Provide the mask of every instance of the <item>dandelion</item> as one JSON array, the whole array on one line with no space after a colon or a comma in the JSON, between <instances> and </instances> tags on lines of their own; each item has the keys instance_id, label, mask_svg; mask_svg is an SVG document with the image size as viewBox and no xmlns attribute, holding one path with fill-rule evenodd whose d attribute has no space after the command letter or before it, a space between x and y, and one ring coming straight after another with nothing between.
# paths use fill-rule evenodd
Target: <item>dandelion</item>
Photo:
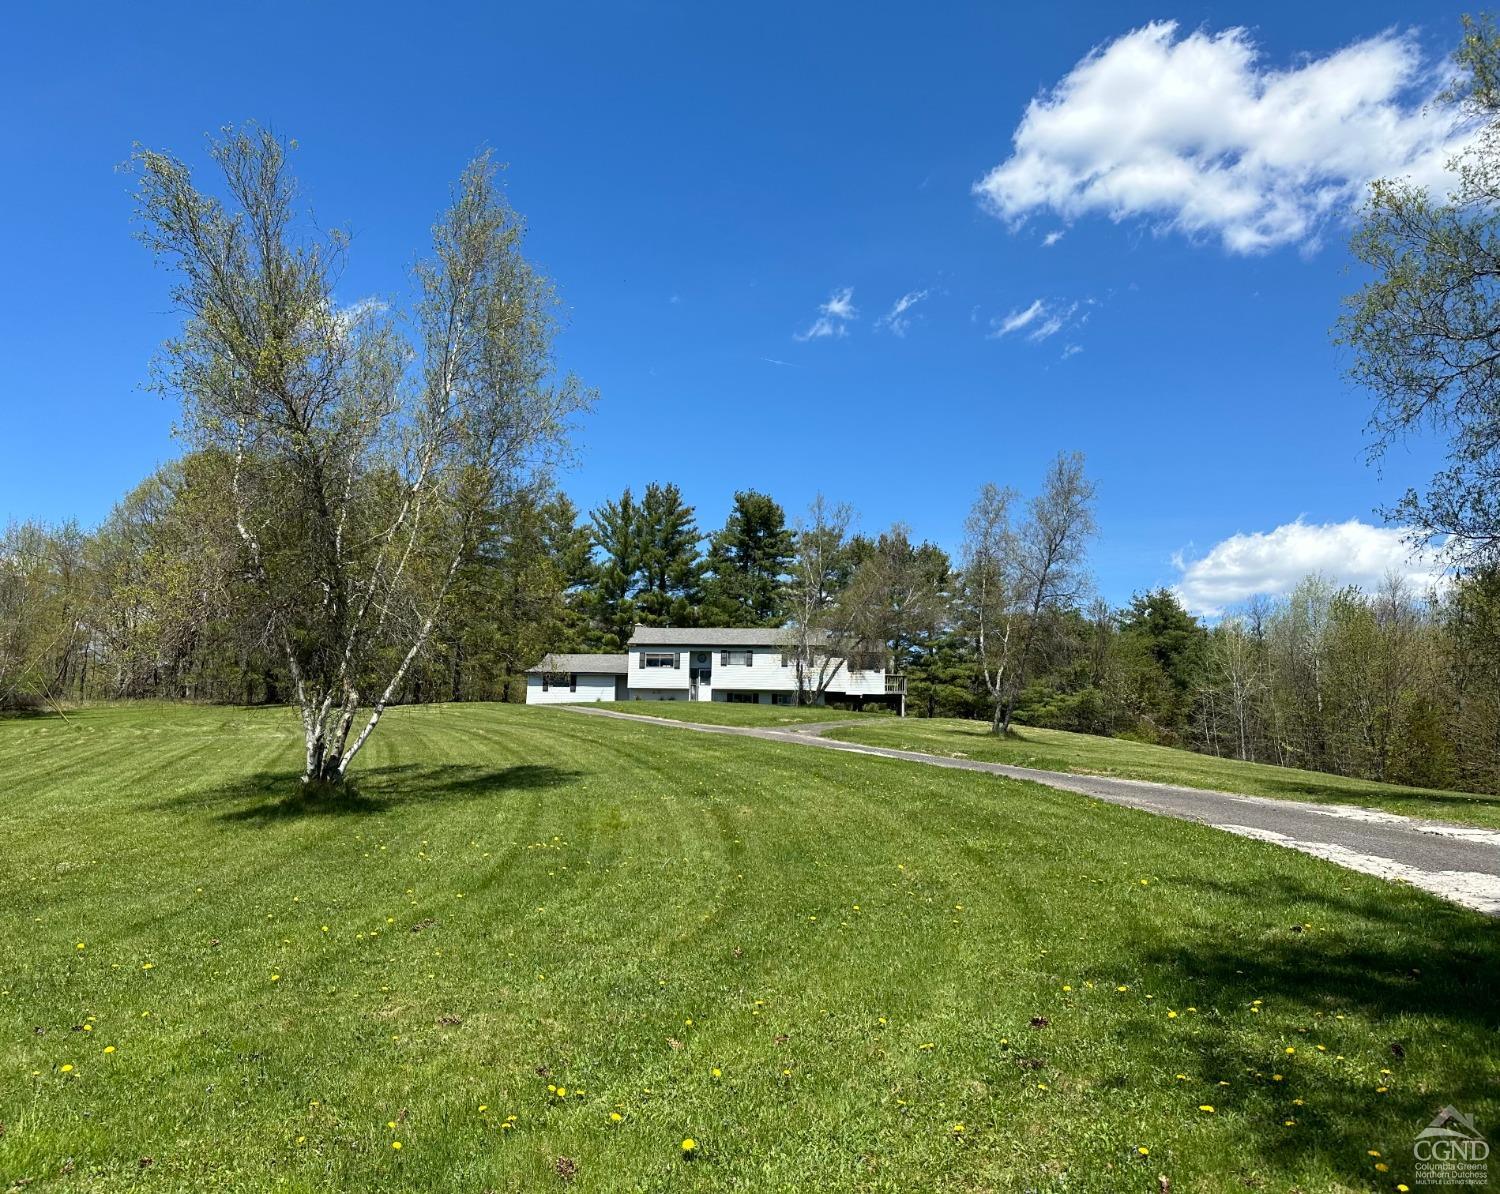
<instances>
[{"instance_id":1,"label":"dandelion","mask_svg":"<svg viewBox=\"0 0 1500 1194\"><path fill-rule=\"evenodd\" d=\"M488 1105L480 1104L477 1109L479 1113L485 1113L488 1109Z\"/></svg>"},{"instance_id":2,"label":"dandelion","mask_svg":"<svg viewBox=\"0 0 1500 1194\"><path fill-rule=\"evenodd\" d=\"M111 1054L116 1051L116 1047L112 1045L104 1047L103 1053L107 1054Z\"/></svg>"},{"instance_id":3,"label":"dandelion","mask_svg":"<svg viewBox=\"0 0 1500 1194\"><path fill-rule=\"evenodd\" d=\"M560 1086L556 1090L556 1094L558 1098L566 1098L568 1093L567 1088Z\"/></svg>"},{"instance_id":4,"label":"dandelion","mask_svg":"<svg viewBox=\"0 0 1500 1194\"><path fill-rule=\"evenodd\" d=\"M1129 989L1128 985L1118 985L1116 989L1118 993L1123 993L1128 991Z\"/></svg>"},{"instance_id":5,"label":"dandelion","mask_svg":"<svg viewBox=\"0 0 1500 1194\"><path fill-rule=\"evenodd\" d=\"M1383 1094L1388 1092L1388 1087L1384 1086L1380 1086L1376 1088L1376 1093L1379 1093Z\"/></svg>"},{"instance_id":6,"label":"dandelion","mask_svg":"<svg viewBox=\"0 0 1500 1194\"><path fill-rule=\"evenodd\" d=\"M69 1073L74 1070L74 1066L71 1064L64 1064L60 1066L60 1073Z\"/></svg>"},{"instance_id":7,"label":"dandelion","mask_svg":"<svg viewBox=\"0 0 1500 1194\"><path fill-rule=\"evenodd\" d=\"M1187 1080L1187 1075L1183 1073L1177 1073L1175 1076L1177 1080Z\"/></svg>"},{"instance_id":8,"label":"dandelion","mask_svg":"<svg viewBox=\"0 0 1500 1194\"><path fill-rule=\"evenodd\" d=\"M692 1154L697 1150L698 1145L695 1139L689 1137L682 1140L680 1147L683 1154Z\"/></svg>"},{"instance_id":9,"label":"dandelion","mask_svg":"<svg viewBox=\"0 0 1500 1194\"><path fill-rule=\"evenodd\" d=\"M1213 1105L1205 1104L1199 1105L1198 1109L1202 1112L1209 1113L1214 1113L1215 1109Z\"/></svg>"},{"instance_id":10,"label":"dandelion","mask_svg":"<svg viewBox=\"0 0 1500 1194\"><path fill-rule=\"evenodd\" d=\"M1169 1010L1167 1014L1167 1019L1173 1019L1178 1018L1178 1013L1174 1010Z\"/></svg>"},{"instance_id":11,"label":"dandelion","mask_svg":"<svg viewBox=\"0 0 1500 1194\"><path fill-rule=\"evenodd\" d=\"M1073 988L1069 985L1064 984L1061 988L1063 992L1071 992Z\"/></svg>"},{"instance_id":12,"label":"dandelion","mask_svg":"<svg viewBox=\"0 0 1500 1194\"><path fill-rule=\"evenodd\" d=\"M1279 1073L1272 1074L1272 1080L1275 1082L1279 1082L1283 1081L1283 1075Z\"/></svg>"},{"instance_id":13,"label":"dandelion","mask_svg":"<svg viewBox=\"0 0 1500 1194\"><path fill-rule=\"evenodd\" d=\"M387 1128L393 1130L397 1127L397 1122L393 1120L387 1122Z\"/></svg>"},{"instance_id":14,"label":"dandelion","mask_svg":"<svg viewBox=\"0 0 1500 1194\"><path fill-rule=\"evenodd\" d=\"M1381 1162L1377 1162L1374 1168L1379 1172L1384 1173L1389 1171L1389 1165L1383 1161Z\"/></svg>"},{"instance_id":15,"label":"dandelion","mask_svg":"<svg viewBox=\"0 0 1500 1194\"><path fill-rule=\"evenodd\" d=\"M391 1147L392 1149L397 1151L401 1150L403 1146L401 1141L397 1140L392 1142Z\"/></svg>"},{"instance_id":16,"label":"dandelion","mask_svg":"<svg viewBox=\"0 0 1500 1194\"><path fill-rule=\"evenodd\" d=\"M86 948L86 943L81 941L76 944L75 948L81 951Z\"/></svg>"},{"instance_id":17,"label":"dandelion","mask_svg":"<svg viewBox=\"0 0 1500 1194\"><path fill-rule=\"evenodd\" d=\"M154 963L148 962L147 963L143 963L142 968L143 971L148 971L154 967Z\"/></svg>"},{"instance_id":18,"label":"dandelion","mask_svg":"<svg viewBox=\"0 0 1500 1194\"><path fill-rule=\"evenodd\" d=\"M274 983L280 981L281 975L274 973L270 977L270 981Z\"/></svg>"},{"instance_id":19,"label":"dandelion","mask_svg":"<svg viewBox=\"0 0 1500 1194\"><path fill-rule=\"evenodd\" d=\"M720 1067L713 1067L711 1070L711 1078L717 1079L721 1077L722 1073Z\"/></svg>"},{"instance_id":20,"label":"dandelion","mask_svg":"<svg viewBox=\"0 0 1500 1194\"><path fill-rule=\"evenodd\" d=\"M965 1125L961 1122L953 1123L952 1130L955 1135L962 1134L965 1130Z\"/></svg>"},{"instance_id":21,"label":"dandelion","mask_svg":"<svg viewBox=\"0 0 1500 1194\"><path fill-rule=\"evenodd\" d=\"M1288 1047L1284 1050L1286 1055L1294 1055L1296 1051L1295 1047Z\"/></svg>"},{"instance_id":22,"label":"dandelion","mask_svg":"<svg viewBox=\"0 0 1500 1194\"><path fill-rule=\"evenodd\" d=\"M611 1112L609 1118L611 1122L617 1124L623 1121L623 1116L618 1112Z\"/></svg>"},{"instance_id":23,"label":"dandelion","mask_svg":"<svg viewBox=\"0 0 1500 1194\"><path fill-rule=\"evenodd\" d=\"M1149 1149L1144 1146L1138 1146L1136 1151L1141 1157L1149 1156Z\"/></svg>"},{"instance_id":24,"label":"dandelion","mask_svg":"<svg viewBox=\"0 0 1500 1194\"><path fill-rule=\"evenodd\" d=\"M1372 1150L1367 1150L1367 1155L1371 1157L1377 1158L1381 1157L1381 1153L1377 1150L1370 1149Z\"/></svg>"}]
</instances>

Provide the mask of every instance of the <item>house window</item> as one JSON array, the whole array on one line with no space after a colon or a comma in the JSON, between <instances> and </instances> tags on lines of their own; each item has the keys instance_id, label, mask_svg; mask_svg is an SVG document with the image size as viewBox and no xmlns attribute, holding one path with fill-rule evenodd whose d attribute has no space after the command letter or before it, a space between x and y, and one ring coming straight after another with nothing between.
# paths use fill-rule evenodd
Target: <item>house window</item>
<instances>
[{"instance_id":1,"label":"house window","mask_svg":"<svg viewBox=\"0 0 1500 1194\"><path fill-rule=\"evenodd\" d=\"M643 652L641 656L641 668L665 668L674 669L678 668L678 654L674 652Z\"/></svg>"},{"instance_id":2,"label":"house window","mask_svg":"<svg viewBox=\"0 0 1500 1194\"><path fill-rule=\"evenodd\" d=\"M730 691L725 694L727 701L731 703L758 703L758 694L752 692L734 691Z\"/></svg>"},{"instance_id":3,"label":"house window","mask_svg":"<svg viewBox=\"0 0 1500 1194\"><path fill-rule=\"evenodd\" d=\"M577 692L577 673L569 673L569 692Z\"/></svg>"},{"instance_id":4,"label":"house window","mask_svg":"<svg viewBox=\"0 0 1500 1194\"><path fill-rule=\"evenodd\" d=\"M732 650L726 649L721 651L720 663L724 666L737 665L752 666L754 661L754 650Z\"/></svg>"},{"instance_id":5,"label":"house window","mask_svg":"<svg viewBox=\"0 0 1500 1194\"><path fill-rule=\"evenodd\" d=\"M781 692L777 692L772 694L771 700L773 705L789 705L793 704L793 694Z\"/></svg>"}]
</instances>

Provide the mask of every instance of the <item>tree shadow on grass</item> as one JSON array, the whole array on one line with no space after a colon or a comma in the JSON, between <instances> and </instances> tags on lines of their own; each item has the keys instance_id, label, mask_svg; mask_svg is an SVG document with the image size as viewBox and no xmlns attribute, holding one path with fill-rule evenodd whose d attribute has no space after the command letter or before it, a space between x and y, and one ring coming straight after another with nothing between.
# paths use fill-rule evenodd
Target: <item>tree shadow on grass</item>
<instances>
[{"instance_id":1,"label":"tree shadow on grass","mask_svg":"<svg viewBox=\"0 0 1500 1194\"><path fill-rule=\"evenodd\" d=\"M228 785L194 790L158 807L175 811L196 809L214 811L214 819L227 823L258 824L297 819L380 814L419 804L454 804L564 786L582 777L585 772L541 764L519 764L498 769L456 764L435 765L405 764L364 770L337 792L314 792L303 789L298 772L258 772Z\"/></svg>"},{"instance_id":2,"label":"tree shadow on grass","mask_svg":"<svg viewBox=\"0 0 1500 1194\"><path fill-rule=\"evenodd\" d=\"M1500 1027L1500 934L1480 917L1409 892L1351 889L1335 892L1290 878L1268 881L1262 873L1254 883L1200 880L1204 893L1255 899L1256 916L1237 922L1191 925L1139 943L1131 961L1165 1008L1196 1007L1200 1014L1172 1021L1190 1033L1190 1051L1178 1063L1210 1103L1239 1110L1261 1156L1274 1168L1294 1172L1316 1157L1336 1169L1349 1186L1362 1188L1376 1177L1367 1149L1381 1149L1391 1167L1388 1180L1412 1182L1410 1142L1446 1103L1493 1125L1500 1110L1492 1077L1495 1033Z\"/></svg>"}]
</instances>

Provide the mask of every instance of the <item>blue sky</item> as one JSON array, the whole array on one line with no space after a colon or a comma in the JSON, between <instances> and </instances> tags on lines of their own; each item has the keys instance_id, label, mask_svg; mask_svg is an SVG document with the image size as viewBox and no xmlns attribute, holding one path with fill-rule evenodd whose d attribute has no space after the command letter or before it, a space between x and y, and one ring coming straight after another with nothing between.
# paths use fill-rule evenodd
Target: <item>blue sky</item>
<instances>
[{"instance_id":1,"label":"blue sky","mask_svg":"<svg viewBox=\"0 0 1500 1194\"><path fill-rule=\"evenodd\" d=\"M704 5L349 6L311 4L28 7L9 15L0 188L9 278L0 293L0 517L99 520L126 490L175 452L172 404L141 389L153 350L174 328L165 277L131 236L129 180L116 169L137 141L201 162L205 131L253 117L300 141L297 168L318 218L355 234L340 299L402 295L405 273L464 161L485 146L508 164L507 190L530 224L529 253L556 281L568 313L560 360L601 392L563 485L582 507L650 480L677 481L710 529L740 486L765 489L795 513L818 491L855 505L870 532L897 520L952 548L973 495L987 479L1030 491L1055 451L1081 449L1099 486L1101 535L1092 557L1101 592L1116 603L1153 584L1184 584L1199 609L1279 586L1305 564L1360 579L1401 562L1391 535L1350 525L1433 472L1433 446L1412 444L1374 471L1362 458L1368 399L1348 385L1328 331L1353 284L1345 221L1362 172L1431 167L1432 147L1419 107L1456 35L1459 4L1145 4L1113 2L1062 6ZM893 306L921 294L892 325Z\"/></svg>"}]
</instances>

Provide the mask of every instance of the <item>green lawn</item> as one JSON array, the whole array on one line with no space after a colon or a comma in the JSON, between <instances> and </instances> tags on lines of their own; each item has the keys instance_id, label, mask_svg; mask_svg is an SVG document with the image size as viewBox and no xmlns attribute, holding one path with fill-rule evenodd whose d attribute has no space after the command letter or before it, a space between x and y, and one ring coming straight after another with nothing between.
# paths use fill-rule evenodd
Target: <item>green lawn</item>
<instances>
[{"instance_id":1,"label":"green lawn","mask_svg":"<svg viewBox=\"0 0 1500 1194\"><path fill-rule=\"evenodd\" d=\"M575 1190L1156 1191L1162 1173L1176 1190L1390 1190L1412 1179L1411 1138L1444 1103L1457 1105L1489 1132L1500 1121L1496 928L1481 916L1291 851L1028 784L872 758L514 705L394 709L359 763L360 798L337 807L288 802L299 742L290 712L144 706L0 723L0 1185L108 1190L562 1190Z\"/></svg>"},{"instance_id":2,"label":"green lawn","mask_svg":"<svg viewBox=\"0 0 1500 1194\"><path fill-rule=\"evenodd\" d=\"M1322 773L1213 757L1185 750L1047 729L1015 727L1010 738L995 737L987 723L952 719L884 718L834 729L823 736L846 741L1058 771L1159 781L1183 786L1299 800L1358 805L1400 814L1446 820L1500 829L1500 797L1392 785Z\"/></svg>"},{"instance_id":3,"label":"green lawn","mask_svg":"<svg viewBox=\"0 0 1500 1194\"><path fill-rule=\"evenodd\" d=\"M629 701L599 703L598 708L644 716L715 725L778 727L803 723L823 723L844 720L875 720L876 714L857 713L822 707L808 707L704 701Z\"/></svg>"}]
</instances>

